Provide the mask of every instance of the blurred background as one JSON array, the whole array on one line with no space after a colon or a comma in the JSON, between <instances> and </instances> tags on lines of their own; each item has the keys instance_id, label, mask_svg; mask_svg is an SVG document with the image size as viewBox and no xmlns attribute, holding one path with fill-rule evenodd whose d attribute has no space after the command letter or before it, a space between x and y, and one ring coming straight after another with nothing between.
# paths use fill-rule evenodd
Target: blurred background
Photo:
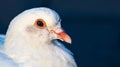
<instances>
[{"instance_id":1,"label":"blurred background","mask_svg":"<svg viewBox=\"0 0 120 67\"><path fill-rule=\"evenodd\" d=\"M62 19L62 25L65 30L71 37L73 41L72 45L65 45L67 48L71 50L74 54L75 59L77 63L78 67L120 67L120 1L118 0L0 0L0 32L1 34L5 34L7 29L10 22L13 18L24 10L36 7L48 7L53 9L59 13Z\"/></svg>"}]
</instances>

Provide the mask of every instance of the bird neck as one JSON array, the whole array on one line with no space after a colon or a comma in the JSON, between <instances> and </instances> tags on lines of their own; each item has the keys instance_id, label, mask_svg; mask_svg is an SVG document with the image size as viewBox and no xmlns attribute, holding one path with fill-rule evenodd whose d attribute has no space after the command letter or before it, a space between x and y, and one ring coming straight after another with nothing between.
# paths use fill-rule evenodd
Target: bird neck
<instances>
[{"instance_id":1,"label":"bird neck","mask_svg":"<svg viewBox=\"0 0 120 67\"><path fill-rule=\"evenodd\" d=\"M19 67L29 67L27 66L32 67L32 66L36 67L40 67L40 66L44 67L64 67L60 64L65 63L66 65L69 64L65 62L70 62L75 66L73 67L77 67L70 51L68 50L58 42L57 41L55 45L55 42L54 44L51 42L47 42L43 43L43 42L41 43L33 39L30 39L30 41L28 41L28 38L23 36L17 37L17 38L16 40L16 36L19 36L17 35L15 36L11 36L9 37L7 36L4 47L5 53L6 54L8 54L6 55L14 60L12 61L14 61L20 65ZM55 65L55 66L53 65L55 64L59 64L60 66ZM49 63L50 63L51 66L49 66ZM48 64L47 66L44 65ZM63 63L58 63L61 62ZM56 61L57 59L57 63ZM69 67L69 65L67 66Z\"/></svg>"},{"instance_id":2,"label":"bird neck","mask_svg":"<svg viewBox=\"0 0 120 67\"><path fill-rule=\"evenodd\" d=\"M26 61L27 59L34 55L38 56L37 57L42 54L45 53L45 56L47 53L51 53L49 51L49 49L53 49L54 47L52 46L54 46L52 42L48 41L50 42L43 42L39 40L37 40L34 38L30 38L26 37L23 35L21 36L13 34L15 35L13 36L7 35L6 38L4 46L5 53L11 58L15 60L13 61L20 62L18 63Z\"/></svg>"}]
</instances>

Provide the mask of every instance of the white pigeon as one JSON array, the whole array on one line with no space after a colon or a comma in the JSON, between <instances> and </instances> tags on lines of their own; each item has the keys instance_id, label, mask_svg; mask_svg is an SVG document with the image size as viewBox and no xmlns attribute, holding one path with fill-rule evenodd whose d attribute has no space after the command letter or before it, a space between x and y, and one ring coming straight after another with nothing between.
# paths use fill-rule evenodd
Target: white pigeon
<instances>
[{"instance_id":1,"label":"white pigeon","mask_svg":"<svg viewBox=\"0 0 120 67\"><path fill-rule=\"evenodd\" d=\"M7 31L6 37L5 35L0 35L0 67L77 67L77 66L75 62L71 52L63 46L60 42L56 41L55 40L55 39L59 39L68 43L71 43L71 38L65 33L61 27L61 21L59 16L55 11L45 7L38 7L40 8L35 8L27 10L23 12L14 18L11 22Z\"/></svg>"}]
</instances>

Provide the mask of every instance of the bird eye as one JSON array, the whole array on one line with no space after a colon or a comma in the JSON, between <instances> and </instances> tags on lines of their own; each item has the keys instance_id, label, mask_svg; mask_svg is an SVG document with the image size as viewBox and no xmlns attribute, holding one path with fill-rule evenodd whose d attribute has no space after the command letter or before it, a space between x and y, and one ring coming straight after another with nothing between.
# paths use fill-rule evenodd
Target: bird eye
<instances>
[{"instance_id":1,"label":"bird eye","mask_svg":"<svg viewBox=\"0 0 120 67\"><path fill-rule=\"evenodd\" d=\"M43 25L44 27L44 23L43 22L38 20L37 23L37 25L42 27Z\"/></svg>"},{"instance_id":2,"label":"bird eye","mask_svg":"<svg viewBox=\"0 0 120 67\"><path fill-rule=\"evenodd\" d=\"M45 28L46 26L45 21L42 19L37 19L34 25L39 28Z\"/></svg>"}]
</instances>

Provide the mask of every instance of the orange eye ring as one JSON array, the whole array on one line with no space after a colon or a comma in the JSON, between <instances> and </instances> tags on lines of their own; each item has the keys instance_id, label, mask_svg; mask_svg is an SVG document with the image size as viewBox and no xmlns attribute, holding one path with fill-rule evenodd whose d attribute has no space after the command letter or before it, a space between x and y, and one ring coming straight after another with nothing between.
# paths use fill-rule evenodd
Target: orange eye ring
<instances>
[{"instance_id":1,"label":"orange eye ring","mask_svg":"<svg viewBox=\"0 0 120 67\"><path fill-rule=\"evenodd\" d=\"M44 20L42 19L37 19L35 22L34 26L41 29L46 28L46 24Z\"/></svg>"}]
</instances>

